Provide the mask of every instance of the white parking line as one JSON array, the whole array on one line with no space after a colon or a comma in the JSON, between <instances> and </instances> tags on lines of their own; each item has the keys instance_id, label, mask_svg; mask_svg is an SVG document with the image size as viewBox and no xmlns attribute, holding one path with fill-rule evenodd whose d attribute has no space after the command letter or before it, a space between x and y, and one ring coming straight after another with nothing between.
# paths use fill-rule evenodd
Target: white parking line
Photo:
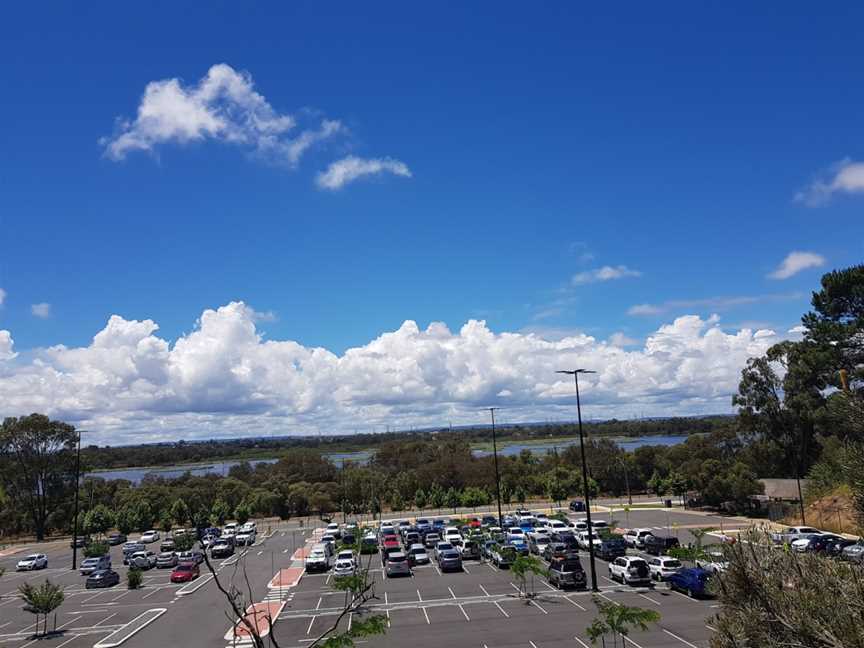
<instances>
[{"instance_id":1,"label":"white parking line","mask_svg":"<svg viewBox=\"0 0 864 648\"><path fill-rule=\"evenodd\" d=\"M705 627L711 631L714 632L718 632L715 628L711 626L706 624Z\"/></svg>"},{"instance_id":2,"label":"white parking line","mask_svg":"<svg viewBox=\"0 0 864 648\"><path fill-rule=\"evenodd\" d=\"M575 636L574 635L574 640L578 642L582 648L590 648L586 643L582 641L579 637Z\"/></svg>"},{"instance_id":3,"label":"white parking line","mask_svg":"<svg viewBox=\"0 0 864 648\"><path fill-rule=\"evenodd\" d=\"M317 617L314 614L310 620L309 625L306 632L307 636L310 635L312 627L314 622Z\"/></svg>"},{"instance_id":4,"label":"white parking line","mask_svg":"<svg viewBox=\"0 0 864 648\"><path fill-rule=\"evenodd\" d=\"M529 644L533 647L531 648L537 648L536 644L533 641L529 640Z\"/></svg>"},{"instance_id":5,"label":"white parking line","mask_svg":"<svg viewBox=\"0 0 864 648\"><path fill-rule=\"evenodd\" d=\"M550 585L545 581L541 581L541 583L547 587L550 591L556 591L556 589Z\"/></svg>"},{"instance_id":6,"label":"white parking line","mask_svg":"<svg viewBox=\"0 0 864 648\"><path fill-rule=\"evenodd\" d=\"M489 563L485 563L489 568L496 572L500 571L499 568L495 567L493 564Z\"/></svg>"},{"instance_id":7,"label":"white parking line","mask_svg":"<svg viewBox=\"0 0 864 648\"><path fill-rule=\"evenodd\" d=\"M484 595L488 597L490 595L483 585L481 584L479 584L480 589L483 591Z\"/></svg>"},{"instance_id":8,"label":"white parking line","mask_svg":"<svg viewBox=\"0 0 864 648\"><path fill-rule=\"evenodd\" d=\"M576 607L583 611L586 611L586 608L577 603L568 596L564 596L564 599Z\"/></svg>"},{"instance_id":9,"label":"white parking line","mask_svg":"<svg viewBox=\"0 0 864 648\"><path fill-rule=\"evenodd\" d=\"M56 648L62 648L62 647L78 638L78 635L73 635L72 637L62 643L57 645Z\"/></svg>"},{"instance_id":10,"label":"white parking line","mask_svg":"<svg viewBox=\"0 0 864 648\"><path fill-rule=\"evenodd\" d=\"M700 602L675 590L669 590L670 592L679 596L693 603L698 603Z\"/></svg>"},{"instance_id":11,"label":"white parking line","mask_svg":"<svg viewBox=\"0 0 864 648\"><path fill-rule=\"evenodd\" d=\"M82 600L81 603L85 603L101 595L104 592L97 592L97 593Z\"/></svg>"},{"instance_id":12,"label":"white parking line","mask_svg":"<svg viewBox=\"0 0 864 648\"><path fill-rule=\"evenodd\" d=\"M461 604L457 607L459 607L462 612L462 613L466 619L466 621L469 621L470 623L470 619L467 613L462 605Z\"/></svg>"},{"instance_id":13,"label":"white parking line","mask_svg":"<svg viewBox=\"0 0 864 648\"><path fill-rule=\"evenodd\" d=\"M677 635L666 629L663 629L664 632L670 636L676 639L687 646L691 648L698 648L697 646L682 638Z\"/></svg>"},{"instance_id":14,"label":"white parking line","mask_svg":"<svg viewBox=\"0 0 864 648\"><path fill-rule=\"evenodd\" d=\"M505 618L509 618L509 614L502 608L498 602L494 602L494 604L505 617Z\"/></svg>"},{"instance_id":15,"label":"white parking line","mask_svg":"<svg viewBox=\"0 0 864 648\"><path fill-rule=\"evenodd\" d=\"M125 596L128 594L129 594L130 590L126 590L128 591L123 592L111 600L112 601L116 601Z\"/></svg>"},{"instance_id":16,"label":"white parking line","mask_svg":"<svg viewBox=\"0 0 864 648\"><path fill-rule=\"evenodd\" d=\"M448 591L449 591L453 599L455 599L457 598L451 587L448 587Z\"/></svg>"},{"instance_id":17,"label":"white parking line","mask_svg":"<svg viewBox=\"0 0 864 648\"><path fill-rule=\"evenodd\" d=\"M347 630L348 634L349 637L350 635L353 617L353 613L349 613Z\"/></svg>"},{"instance_id":18,"label":"white parking line","mask_svg":"<svg viewBox=\"0 0 864 648\"><path fill-rule=\"evenodd\" d=\"M417 593L418 599L421 603L423 601L422 597L418 588L416 591Z\"/></svg>"},{"instance_id":19,"label":"white parking line","mask_svg":"<svg viewBox=\"0 0 864 648\"><path fill-rule=\"evenodd\" d=\"M529 599L529 602L542 611L543 613L548 615L548 611L547 611L541 606L532 599Z\"/></svg>"},{"instance_id":20,"label":"white parking line","mask_svg":"<svg viewBox=\"0 0 864 648\"><path fill-rule=\"evenodd\" d=\"M77 617L57 627L58 630L63 628L77 621L82 617L80 616Z\"/></svg>"},{"instance_id":21,"label":"white parking line","mask_svg":"<svg viewBox=\"0 0 864 648\"><path fill-rule=\"evenodd\" d=\"M391 625L390 616L390 612L388 608L386 611L387 620L387 624L389 628ZM384 594L385 605L389 605L388 594L386 591Z\"/></svg>"},{"instance_id":22,"label":"white parking line","mask_svg":"<svg viewBox=\"0 0 864 648\"><path fill-rule=\"evenodd\" d=\"M658 606L661 606L660 602L659 602L648 596L640 593L637 595L649 601Z\"/></svg>"},{"instance_id":23,"label":"white parking line","mask_svg":"<svg viewBox=\"0 0 864 648\"><path fill-rule=\"evenodd\" d=\"M468 574L470 574L471 573L463 563L462 567L463 571Z\"/></svg>"},{"instance_id":24,"label":"white parking line","mask_svg":"<svg viewBox=\"0 0 864 648\"><path fill-rule=\"evenodd\" d=\"M101 624L117 615L119 613L114 613L106 617L97 623L92 627L95 627L100 626Z\"/></svg>"},{"instance_id":25,"label":"white parking line","mask_svg":"<svg viewBox=\"0 0 864 648\"><path fill-rule=\"evenodd\" d=\"M625 635L623 635L625 642L629 641L632 644L638 648L643 648L639 644Z\"/></svg>"},{"instance_id":26,"label":"white parking line","mask_svg":"<svg viewBox=\"0 0 864 648\"><path fill-rule=\"evenodd\" d=\"M157 593L163 589L165 589L162 587L156 587L153 591L143 596L142 599L145 599Z\"/></svg>"},{"instance_id":27,"label":"white parking line","mask_svg":"<svg viewBox=\"0 0 864 648\"><path fill-rule=\"evenodd\" d=\"M428 614L425 607L421 607L422 610L424 614L427 624L427 625L431 625L430 618L429 620Z\"/></svg>"},{"instance_id":28,"label":"white parking line","mask_svg":"<svg viewBox=\"0 0 864 648\"><path fill-rule=\"evenodd\" d=\"M438 566L433 564L434 567L439 576L443 575Z\"/></svg>"}]
</instances>

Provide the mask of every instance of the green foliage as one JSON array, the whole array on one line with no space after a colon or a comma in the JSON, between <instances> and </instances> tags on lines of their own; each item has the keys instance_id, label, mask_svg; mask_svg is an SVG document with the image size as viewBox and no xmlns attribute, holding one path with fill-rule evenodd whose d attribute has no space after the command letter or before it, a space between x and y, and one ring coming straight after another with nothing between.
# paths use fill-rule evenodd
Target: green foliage
<instances>
[{"instance_id":1,"label":"green foliage","mask_svg":"<svg viewBox=\"0 0 864 648\"><path fill-rule=\"evenodd\" d=\"M450 487L447 491L445 495L445 501L447 506L451 508L455 511L457 507L461 504L461 499L459 491L452 487Z\"/></svg>"},{"instance_id":2,"label":"green foliage","mask_svg":"<svg viewBox=\"0 0 864 648\"><path fill-rule=\"evenodd\" d=\"M428 499L426 493L422 488L418 488L414 495L414 502L417 508L421 510L425 508L428 502Z\"/></svg>"},{"instance_id":3,"label":"green foliage","mask_svg":"<svg viewBox=\"0 0 864 648\"><path fill-rule=\"evenodd\" d=\"M85 547L83 551L85 557L100 557L108 554L110 550L109 545L105 542L100 541L96 542L92 542Z\"/></svg>"},{"instance_id":4,"label":"green foliage","mask_svg":"<svg viewBox=\"0 0 864 648\"><path fill-rule=\"evenodd\" d=\"M54 584L46 579L42 585L32 585L26 582L18 587L19 597L25 604L23 609L36 615L37 635L40 615L44 617L44 627L43 634L47 634L47 627L48 615L61 606L65 599L62 586Z\"/></svg>"},{"instance_id":5,"label":"green foliage","mask_svg":"<svg viewBox=\"0 0 864 648\"><path fill-rule=\"evenodd\" d=\"M163 512L160 517L159 521L159 525L161 530L166 533L170 532L173 527L173 522L169 513L167 512Z\"/></svg>"},{"instance_id":6,"label":"green foliage","mask_svg":"<svg viewBox=\"0 0 864 648\"><path fill-rule=\"evenodd\" d=\"M613 646L617 646L620 637L622 646L626 645L625 637L629 636L630 632L635 629L646 631L651 624L658 623L661 617L659 612L608 601L603 599L596 595L592 595L592 600L598 611L598 616L594 618L586 631L588 637L592 644L596 644L599 639L603 639L605 646L605 636L611 635L613 640Z\"/></svg>"},{"instance_id":7,"label":"green foliage","mask_svg":"<svg viewBox=\"0 0 864 648\"><path fill-rule=\"evenodd\" d=\"M512 562L510 569L511 573L518 582L520 596L529 596L533 595L533 591L529 593L527 576L531 575L535 575L546 578L548 574L543 562L537 556L531 555L519 556Z\"/></svg>"},{"instance_id":8,"label":"green foliage","mask_svg":"<svg viewBox=\"0 0 864 648\"><path fill-rule=\"evenodd\" d=\"M662 497L668 490L669 486L666 479L665 479L656 468L648 483L650 490L655 493L658 497Z\"/></svg>"},{"instance_id":9,"label":"green foliage","mask_svg":"<svg viewBox=\"0 0 864 648\"><path fill-rule=\"evenodd\" d=\"M185 500L178 498L173 501L170 511L170 517L178 526L183 527L190 519L190 510Z\"/></svg>"},{"instance_id":10,"label":"green foliage","mask_svg":"<svg viewBox=\"0 0 864 648\"><path fill-rule=\"evenodd\" d=\"M224 499L220 498L216 498L211 510L211 516L214 523L219 526L223 526L230 513L230 509Z\"/></svg>"},{"instance_id":11,"label":"green foliage","mask_svg":"<svg viewBox=\"0 0 864 648\"><path fill-rule=\"evenodd\" d=\"M356 645L354 640L384 634L387 627L387 618L383 615L372 615L359 617L359 615L354 617L351 625L351 629L339 634L327 637L321 645L324 648L350 648Z\"/></svg>"},{"instance_id":12,"label":"green foliage","mask_svg":"<svg viewBox=\"0 0 864 648\"><path fill-rule=\"evenodd\" d=\"M114 526L114 516L110 509L103 504L98 504L85 514L82 527L84 533L102 535L107 531Z\"/></svg>"},{"instance_id":13,"label":"green foliage","mask_svg":"<svg viewBox=\"0 0 864 648\"><path fill-rule=\"evenodd\" d=\"M117 512L115 523L118 530L119 531L124 534L130 534L136 527L136 519L133 511L130 506L124 506Z\"/></svg>"},{"instance_id":14,"label":"green foliage","mask_svg":"<svg viewBox=\"0 0 864 648\"><path fill-rule=\"evenodd\" d=\"M461 494L461 505L465 507L474 507L486 505L491 502L491 496L485 489L472 486L464 489Z\"/></svg>"},{"instance_id":15,"label":"green foliage","mask_svg":"<svg viewBox=\"0 0 864 648\"><path fill-rule=\"evenodd\" d=\"M722 576L715 581L713 590L718 596L720 609L712 624L716 631L711 640L712 648L728 648L757 645L761 648L785 648L789 646L861 648L864 644L864 626L861 622L861 602L864 598L864 585L859 566L811 553L778 550L761 534L751 532L742 541L723 549L730 564Z\"/></svg>"},{"instance_id":16,"label":"green foliage","mask_svg":"<svg viewBox=\"0 0 864 648\"><path fill-rule=\"evenodd\" d=\"M240 503L235 509L234 514L235 519L238 523L243 524L249 520L250 514L248 506L244 503Z\"/></svg>"},{"instance_id":17,"label":"green foliage","mask_svg":"<svg viewBox=\"0 0 864 648\"><path fill-rule=\"evenodd\" d=\"M127 573L127 587L131 590L138 589L142 586L143 576L141 570L136 568L130 568Z\"/></svg>"},{"instance_id":18,"label":"green foliage","mask_svg":"<svg viewBox=\"0 0 864 648\"><path fill-rule=\"evenodd\" d=\"M175 551L191 551L196 542L194 533L188 532L183 534L174 536L173 540L175 544Z\"/></svg>"},{"instance_id":19,"label":"green foliage","mask_svg":"<svg viewBox=\"0 0 864 648\"><path fill-rule=\"evenodd\" d=\"M446 502L446 494L439 484L435 482L430 490L429 497L430 505L434 508L442 509Z\"/></svg>"}]
</instances>

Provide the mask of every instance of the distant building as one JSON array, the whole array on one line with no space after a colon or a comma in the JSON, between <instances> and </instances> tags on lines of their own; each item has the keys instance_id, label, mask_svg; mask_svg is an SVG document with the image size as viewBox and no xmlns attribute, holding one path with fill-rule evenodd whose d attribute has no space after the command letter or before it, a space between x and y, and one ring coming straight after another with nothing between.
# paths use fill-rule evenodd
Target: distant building
<instances>
[{"instance_id":1,"label":"distant building","mask_svg":"<svg viewBox=\"0 0 864 648\"><path fill-rule=\"evenodd\" d=\"M764 485L764 494L752 495L750 499L754 509L767 512L769 518L773 520L785 517L787 507L793 504L797 506L799 502L798 482L794 479L767 478L758 480ZM806 492L809 480L801 479L801 491Z\"/></svg>"}]
</instances>

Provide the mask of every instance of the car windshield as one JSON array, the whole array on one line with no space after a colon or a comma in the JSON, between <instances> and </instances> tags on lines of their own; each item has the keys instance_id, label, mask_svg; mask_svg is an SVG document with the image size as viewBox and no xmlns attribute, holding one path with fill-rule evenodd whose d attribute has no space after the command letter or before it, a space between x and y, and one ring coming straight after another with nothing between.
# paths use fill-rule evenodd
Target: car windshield
<instances>
[{"instance_id":1,"label":"car windshield","mask_svg":"<svg viewBox=\"0 0 864 648\"><path fill-rule=\"evenodd\" d=\"M315 558L323 558L324 556L324 552L320 550L316 550L318 551L313 551L310 556L310 557Z\"/></svg>"},{"instance_id":2,"label":"car windshield","mask_svg":"<svg viewBox=\"0 0 864 648\"><path fill-rule=\"evenodd\" d=\"M681 567L681 565L680 561L676 560L666 560L668 561L664 561L663 566L669 568L677 568Z\"/></svg>"},{"instance_id":3,"label":"car windshield","mask_svg":"<svg viewBox=\"0 0 864 648\"><path fill-rule=\"evenodd\" d=\"M27 556L24 560L31 561L37 560L41 557L38 555L29 555L31 556Z\"/></svg>"},{"instance_id":4,"label":"car windshield","mask_svg":"<svg viewBox=\"0 0 864 648\"><path fill-rule=\"evenodd\" d=\"M176 571L184 572L188 572L193 570L193 566L191 565L186 564L182 564L177 566Z\"/></svg>"},{"instance_id":5,"label":"car windshield","mask_svg":"<svg viewBox=\"0 0 864 648\"><path fill-rule=\"evenodd\" d=\"M388 559L389 562L394 563L400 563L405 561L406 560L405 556L401 555L391 555Z\"/></svg>"},{"instance_id":6,"label":"car windshield","mask_svg":"<svg viewBox=\"0 0 864 648\"><path fill-rule=\"evenodd\" d=\"M570 561L566 561L561 564L561 571L566 572L581 571L581 565L580 561L576 560L572 560Z\"/></svg>"}]
</instances>

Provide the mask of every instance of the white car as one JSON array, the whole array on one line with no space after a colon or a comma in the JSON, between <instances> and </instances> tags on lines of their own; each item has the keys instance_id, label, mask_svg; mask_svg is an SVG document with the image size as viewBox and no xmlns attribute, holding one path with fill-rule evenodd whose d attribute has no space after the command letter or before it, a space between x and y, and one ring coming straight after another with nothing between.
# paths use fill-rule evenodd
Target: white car
<instances>
[{"instance_id":1,"label":"white car","mask_svg":"<svg viewBox=\"0 0 864 648\"><path fill-rule=\"evenodd\" d=\"M642 558L631 556L617 557L614 561L609 563L608 571L610 580L618 580L623 584L629 584L650 583L651 577L649 567L646 561Z\"/></svg>"},{"instance_id":2,"label":"white car","mask_svg":"<svg viewBox=\"0 0 864 648\"><path fill-rule=\"evenodd\" d=\"M152 543L160 540L160 533L156 530L149 530L142 534L139 542L146 544Z\"/></svg>"},{"instance_id":3,"label":"white car","mask_svg":"<svg viewBox=\"0 0 864 648\"><path fill-rule=\"evenodd\" d=\"M426 564L430 564L430 559L423 544L412 544L408 552L412 559L416 565Z\"/></svg>"},{"instance_id":4,"label":"white car","mask_svg":"<svg viewBox=\"0 0 864 648\"><path fill-rule=\"evenodd\" d=\"M567 530L569 529L568 525L560 520L554 519L550 520L547 526L548 529L553 532Z\"/></svg>"},{"instance_id":5,"label":"white car","mask_svg":"<svg viewBox=\"0 0 864 648\"><path fill-rule=\"evenodd\" d=\"M652 529L648 528L635 528L625 530L623 537L625 544L628 546L636 548L640 548L644 547L645 536L652 535Z\"/></svg>"},{"instance_id":6,"label":"white car","mask_svg":"<svg viewBox=\"0 0 864 648\"><path fill-rule=\"evenodd\" d=\"M590 543L594 545L595 549L601 545L602 541L595 532L581 531L576 534L577 543L580 548L587 550L589 549L589 537L590 539Z\"/></svg>"},{"instance_id":7,"label":"white car","mask_svg":"<svg viewBox=\"0 0 864 648\"><path fill-rule=\"evenodd\" d=\"M230 523L226 523L223 528L223 535L228 532L235 533L237 529L238 525L235 521Z\"/></svg>"},{"instance_id":8,"label":"white car","mask_svg":"<svg viewBox=\"0 0 864 648\"><path fill-rule=\"evenodd\" d=\"M348 559L337 560L333 573L336 576L352 576L355 572L355 565L353 560Z\"/></svg>"},{"instance_id":9,"label":"white car","mask_svg":"<svg viewBox=\"0 0 864 648\"><path fill-rule=\"evenodd\" d=\"M354 561L355 557L353 550L342 550L337 553L336 559L337 561L344 560L349 560Z\"/></svg>"},{"instance_id":10,"label":"white car","mask_svg":"<svg viewBox=\"0 0 864 648\"><path fill-rule=\"evenodd\" d=\"M713 574L725 572L729 564L722 553L718 551L710 551L706 553L704 557L697 558L695 562L697 567L701 568Z\"/></svg>"},{"instance_id":11,"label":"white car","mask_svg":"<svg viewBox=\"0 0 864 648\"><path fill-rule=\"evenodd\" d=\"M325 533L331 535L337 539L341 537L341 532L340 527L338 523L333 522L328 524L326 528Z\"/></svg>"},{"instance_id":12,"label":"white car","mask_svg":"<svg viewBox=\"0 0 864 648\"><path fill-rule=\"evenodd\" d=\"M462 536L458 528L454 527L446 527L445 531L443 536L445 541L450 542L454 538L462 539Z\"/></svg>"},{"instance_id":13,"label":"white car","mask_svg":"<svg viewBox=\"0 0 864 648\"><path fill-rule=\"evenodd\" d=\"M16 566L16 571L29 571L48 568L48 560L46 554L33 554L27 556L19 561Z\"/></svg>"},{"instance_id":14,"label":"white car","mask_svg":"<svg viewBox=\"0 0 864 648\"><path fill-rule=\"evenodd\" d=\"M672 575L678 572L682 567L682 563L677 559L667 556L652 557L648 561L650 575L653 580L660 581L665 581Z\"/></svg>"},{"instance_id":15,"label":"white car","mask_svg":"<svg viewBox=\"0 0 864 648\"><path fill-rule=\"evenodd\" d=\"M511 535L516 535L523 536L525 535L524 530L519 527L513 526L515 527L510 527L508 530L508 534Z\"/></svg>"},{"instance_id":16,"label":"white car","mask_svg":"<svg viewBox=\"0 0 864 648\"><path fill-rule=\"evenodd\" d=\"M235 535L235 544L238 546L249 546L254 545L257 535L255 530L248 530L244 529Z\"/></svg>"},{"instance_id":17,"label":"white car","mask_svg":"<svg viewBox=\"0 0 864 648\"><path fill-rule=\"evenodd\" d=\"M592 526L594 530L598 531L605 530L610 528L608 522L601 520L592 520Z\"/></svg>"}]
</instances>

